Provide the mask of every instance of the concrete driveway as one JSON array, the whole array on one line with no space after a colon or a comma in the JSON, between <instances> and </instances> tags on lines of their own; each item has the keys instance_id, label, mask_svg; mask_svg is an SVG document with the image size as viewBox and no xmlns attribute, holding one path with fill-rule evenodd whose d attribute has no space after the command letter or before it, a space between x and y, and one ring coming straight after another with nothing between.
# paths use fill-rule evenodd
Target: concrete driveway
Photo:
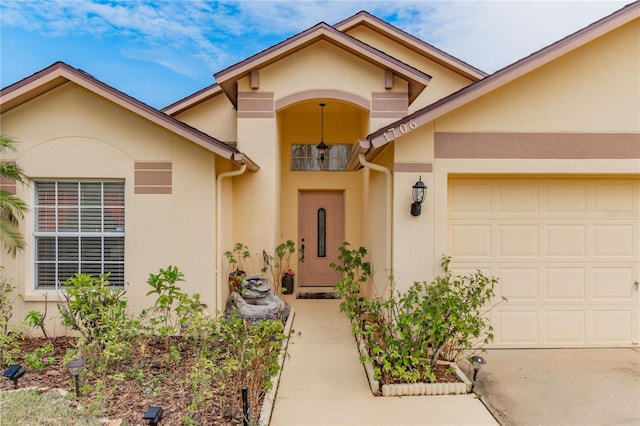
<instances>
[{"instance_id":1,"label":"concrete driveway","mask_svg":"<svg viewBox=\"0 0 640 426\"><path fill-rule=\"evenodd\" d=\"M640 348L604 348L600 349L492 349L483 355L488 362L478 374L475 390L500 424L507 425L640 425Z\"/></svg>"}]
</instances>

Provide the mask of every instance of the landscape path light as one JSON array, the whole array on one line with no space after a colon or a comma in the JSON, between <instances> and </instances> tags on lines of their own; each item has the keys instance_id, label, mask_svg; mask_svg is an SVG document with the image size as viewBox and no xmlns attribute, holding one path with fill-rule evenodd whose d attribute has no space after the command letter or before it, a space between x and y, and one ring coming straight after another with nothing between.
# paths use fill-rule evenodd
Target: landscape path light
<instances>
[{"instance_id":1,"label":"landscape path light","mask_svg":"<svg viewBox=\"0 0 640 426\"><path fill-rule=\"evenodd\" d=\"M6 377L13 382L15 390L18 386L18 381L26 372L25 368L18 364L14 364L9 367L3 374L4 377Z\"/></svg>"},{"instance_id":2,"label":"landscape path light","mask_svg":"<svg viewBox=\"0 0 640 426\"><path fill-rule=\"evenodd\" d=\"M75 383L75 388L76 398L79 398L80 394L79 385L79 377L82 372L85 363L85 359L75 359L68 362L67 366L69 370L74 377Z\"/></svg>"},{"instance_id":3,"label":"landscape path light","mask_svg":"<svg viewBox=\"0 0 640 426\"><path fill-rule=\"evenodd\" d=\"M471 391L473 391L475 385L476 379L477 374L482 367L484 365L487 363L486 359L480 356L476 355L471 357L471 359L474 371L473 380L472 384Z\"/></svg>"}]
</instances>

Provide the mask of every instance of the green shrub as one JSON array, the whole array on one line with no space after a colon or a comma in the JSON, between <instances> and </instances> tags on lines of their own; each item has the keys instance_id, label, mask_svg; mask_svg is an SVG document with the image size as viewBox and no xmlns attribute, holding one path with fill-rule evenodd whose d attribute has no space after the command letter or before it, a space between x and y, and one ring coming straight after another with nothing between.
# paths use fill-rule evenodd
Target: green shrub
<instances>
[{"instance_id":1,"label":"green shrub","mask_svg":"<svg viewBox=\"0 0 640 426\"><path fill-rule=\"evenodd\" d=\"M195 318L203 314L203 308L201 303L199 294L189 295L181 290L177 283L184 281L184 277L183 273L179 271L177 267L169 265L166 269L160 268L159 273L155 274L150 273L147 282L153 289L147 292L147 296L156 295L156 299L152 308L143 312L142 316L147 317L157 333L163 336L179 335Z\"/></svg>"},{"instance_id":2,"label":"green shrub","mask_svg":"<svg viewBox=\"0 0 640 426\"><path fill-rule=\"evenodd\" d=\"M494 301L497 278L485 276L481 271L462 276L454 276L449 269L450 257L443 257L442 264L446 275L436 277L432 282L416 282L404 293L398 292L390 298L363 298L360 290L370 275L370 265L364 259L366 249L349 250L346 242L341 249L339 258L342 264L333 268L342 274L340 282L336 286L336 291L342 298L341 309L349 315L354 333L358 336L362 336L368 351L361 359L373 365L376 378L383 383L397 383L430 382L434 380L433 370L438 360L457 361L464 352L470 349L480 349L493 340L493 330L486 315L495 305L489 305Z\"/></svg>"},{"instance_id":3,"label":"green shrub","mask_svg":"<svg viewBox=\"0 0 640 426\"><path fill-rule=\"evenodd\" d=\"M87 359L87 364L90 370L96 372L104 372L109 366L118 361L129 358L133 340L139 336L139 325L137 321L131 319L127 312L127 302L124 297L126 290L112 287L108 281L108 274L102 274L97 278L84 274L77 274L64 282L63 302L58 303L58 309L64 324L69 327L80 332L82 337L77 341L79 354Z\"/></svg>"}]
</instances>

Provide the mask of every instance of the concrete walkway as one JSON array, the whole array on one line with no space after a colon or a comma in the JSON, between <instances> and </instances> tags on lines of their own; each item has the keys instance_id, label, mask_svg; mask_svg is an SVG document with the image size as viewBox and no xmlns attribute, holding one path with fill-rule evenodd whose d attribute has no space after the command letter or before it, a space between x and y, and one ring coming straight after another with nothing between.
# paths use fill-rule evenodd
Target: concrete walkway
<instances>
[{"instance_id":1,"label":"concrete walkway","mask_svg":"<svg viewBox=\"0 0 640 426\"><path fill-rule=\"evenodd\" d=\"M289 295L287 300L295 310L293 329L288 348L289 356L285 362L280 380L270 424L274 426L339 425L498 425L496 421L482 403L473 394L453 396L383 397L374 397L371 393L364 370L359 360L359 353L346 314L339 312L339 300L298 300Z\"/></svg>"}]
</instances>

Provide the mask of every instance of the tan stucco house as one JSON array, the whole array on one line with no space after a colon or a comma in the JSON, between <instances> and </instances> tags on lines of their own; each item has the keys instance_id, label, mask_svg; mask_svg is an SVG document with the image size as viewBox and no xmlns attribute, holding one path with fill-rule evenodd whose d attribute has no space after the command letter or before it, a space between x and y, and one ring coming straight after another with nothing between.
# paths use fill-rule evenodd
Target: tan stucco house
<instances>
[{"instance_id":1,"label":"tan stucco house","mask_svg":"<svg viewBox=\"0 0 640 426\"><path fill-rule=\"evenodd\" d=\"M248 272L260 272L262 253L289 239L294 241L305 262L295 262L296 291L326 291L338 280L330 266L343 240L368 249L374 270L373 289L383 293L391 273L398 289L441 273L441 256L451 255L456 273L480 269L500 278L499 294L510 300L491 311L496 347L566 347L635 346L640 340L640 5L638 1L493 74L489 75L363 11L335 25L319 24L214 75L216 83L159 111L67 64L56 63L0 91L1 132L19 141L18 150L1 159L21 165L29 179L28 186L1 184L28 202L32 209L21 226L29 244L15 259L2 252L3 277L17 285L24 300L17 301L14 318L18 322L28 310L42 309L44 293L55 301L60 282L75 272L110 272L112 284L127 286L129 305L137 312L153 303L146 298L148 273L176 264L186 276L185 290L200 293L210 311L222 310L228 297L226 251L240 241L253 251ZM420 215L412 215L412 187L421 180L427 188ZM62 335L66 330L53 319L49 328ZM317 147L322 140L329 148L321 161Z\"/></svg>"}]
</instances>

